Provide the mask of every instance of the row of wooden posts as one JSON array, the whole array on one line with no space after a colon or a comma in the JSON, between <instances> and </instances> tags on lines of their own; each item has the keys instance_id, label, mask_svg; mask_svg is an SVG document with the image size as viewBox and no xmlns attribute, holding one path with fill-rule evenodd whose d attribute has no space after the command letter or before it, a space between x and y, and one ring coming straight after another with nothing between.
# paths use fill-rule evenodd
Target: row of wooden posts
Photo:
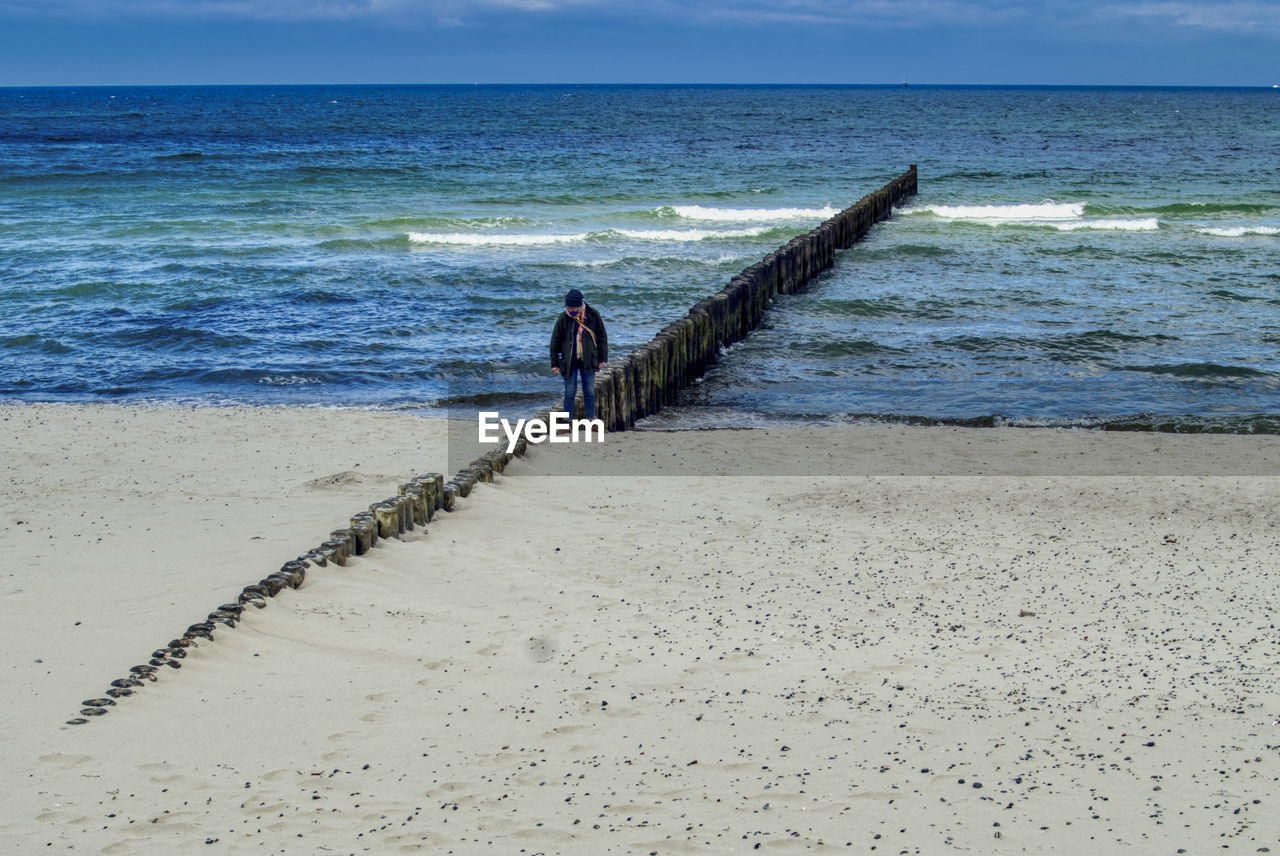
<instances>
[{"instance_id":1,"label":"row of wooden posts","mask_svg":"<svg viewBox=\"0 0 1280 856\"><path fill-rule=\"evenodd\" d=\"M596 412L608 432L632 429L636 422L675 402L678 393L702 375L715 362L721 350L743 339L758 326L774 296L794 293L834 263L836 250L849 248L869 231L872 225L889 217L894 207L917 192L917 169L915 165L880 189L869 194L809 232L795 238L730 280L725 287L694 305L685 316L666 325L653 339L625 356L611 361L595 375ZM500 451L486 455L482 460L510 459ZM576 404L575 418L583 417L581 397ZM534 417L546 421L551 411L550 407Z\"/></svg>"},{"instance_id":2,"label":"row of wooden posts","mask_svg":"<svg viewBox=\"0 0 1280 856\"><path fill-rule=\"evenodd\" d=\"M236 627L248 611L263 608L283 590L300 588L310 568L331 565L345 566L350 558L365 554L382 539L397 538L416 528L424 528L437 511L452 511L458 490L455 484L446 484L442 474L430 473L415 477L399 486L398 494L373 504L351 517L348 526L332 531L327 539L297 558L286 562L278 570L243 588L234 601L222 604L166 644L154 650L144 662L134 665L122 676L112 680L102 696L82 701L79 715L67 720L67 725L81 725L110 712L120 700L156 681L166 668L181 669L189 650L214 639L215 632Z\"/></svg>"},{"instance_id":3,"label":"row of wooden posts","mask_svg":"<svg viewBox=\"0 0 1280 856\"><path fill-rule=\"evenodd\" d=\"M722 349L742 339L759 324L774 295L793 293L833 263L836 250L848 248L876 223L890 216L894 206L917 192L917 173L914 165L905 173L807 233L796 238L733 278L723 289L694 305L686 316L665 326L651 341L598 371L595 382L597 413L609 432L631 429L636 421L674 402L678 392L703 374ZM108 712L122 698L156 680L165 667L180 668L188 649L213 638L215 630L235 627L247 609L260 608L286 588L299 588L311 566L345 565L349 558L367 553L380 539L395 538L427 524L438 511L452 511L457 496L468 496L476 482L492 482L514 456L524 455L528 443L522 436L511 453L500 446L460 470L447 483L438 472L418 476L400 486L399 493L352 516L347 527L333 531L327 540L260 580L243 588L235 602L222 605L113 682L104 697L85 700L79 716L67 721L77 726ZM550 408L534 417L548 421ZM575 416L582 417L580 398Z\"/></svg>"}]
</instances>

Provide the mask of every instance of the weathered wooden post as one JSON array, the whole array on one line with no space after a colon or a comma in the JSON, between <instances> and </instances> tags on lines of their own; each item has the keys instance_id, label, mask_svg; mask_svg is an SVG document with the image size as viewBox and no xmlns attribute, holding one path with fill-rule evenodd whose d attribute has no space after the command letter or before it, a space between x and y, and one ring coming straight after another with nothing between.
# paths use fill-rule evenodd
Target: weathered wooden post
<instances>
[{"instance_id":1,"label":"weathered wooden post","mask_svg":"<svg viewBox=\"0 0 1280 856\"><path fill-rule=\"evenodd\" d=\"M411 521L416 526L425 526L428 521L428 516L425 491L420 484L411 481L400 485L399 490L400 494L406 500L411 512Z\"/></svg>"},{"instance_id":2,"label":"weathered wooden post","mask_svg":"<svg viewBox=\"0 0 1280 856\"><path fill-rule=\"evenodd\" d=\"M412 506L407 497L399 495L388 498L387 501L395 505L400 515L400 530L402 533L412 531L414 527L413 512Z\"/></svg>"},{"instance_id":3,"label":"weathered wooden post","mask_svg":"<svg viewBox=\"0 0 1280 856\"><path fill-rule=\"evenodd\" d=\"M370 510L376 517L378 525L378 535L380 539L398 538L401 532L401 519L399 509L395 503L384 501L370 506Z\"/></svg>"},{"instance_id":4,"label":"weathered wooden post","mask_svg":"<svg viewBox=\"0 0 1280 856\"><path fill-rule=\"evenodd\" d=\"M430 519L434 512L442 508L442 496L444 481L442 474L438 473L430 473L416 477L412 480L421 485L425 491L429 512L428 518Z\"/></svg>"},{"instance_id":5,"label":"weathered wooden post","mask_svg":"<svg viewBox=\"0 0 1280 856\"><path fill-rule=\"evenodd\" d=\"M465 468L457 473L450 481L446 487L452 486L456 495L465 498L469 496L472 487L476 481L476 477L473 471L468 468Z\"/></svg>"},{"instance_id":6,"label":"weathered wooden post","mask_svg":"<svg viewBox=\"0 0 1280 856\"><path fill-rule=\"evenodd\" d=\"M345 555L349 557L357 554L357 538L354 530L347 528L335 530L330 533L330 539L343 541L345 545Z\"/></svg>"},{"instance_id":7,"label":"weathered wooden post","mask_svg":"<svg viewBox=\"0 0 1280 856\"><path fill-rule=\"evenodd\" d=\"M511 456L505 449L494 449L484 455L482 459L487 462L492 473L499 474L503 472Z\"/></svg>"},{"instance_id":8,"label":"weathered wooden post","mask_svg":"<svg viewBox=\"0 0 1280 856\"><path fill-rule=\"evenodd\" d=\"M348 551L348 542L344 539L331 539L321 543L321 553L331 562L339 566L345 566L347 559L350 554Z\"/></svg>"},{"instance_id":9,"label":"weathered wooden post","mask_svg":"<svg viewBox=\"0 0 1280 856\"><path fill-rule=\"evenodd\" d=\"M607 430L612 430L613 418L613 395L614 377L612 369L606 366L606 368L599 370L595 376L594 388L597 416L605 425Z\"/></svg>"},{"instance_id":10,"label":"weathered wooden post","mask_svg":"<svg viewBox=\"0 0 1280 856\"><path fill-rule=\"evenodd\" d=\"M351 530L356 536L356 555L365 555L376 543L378 525L375 516L366 512L351 517Z\"/></svg>"}]
</instances>

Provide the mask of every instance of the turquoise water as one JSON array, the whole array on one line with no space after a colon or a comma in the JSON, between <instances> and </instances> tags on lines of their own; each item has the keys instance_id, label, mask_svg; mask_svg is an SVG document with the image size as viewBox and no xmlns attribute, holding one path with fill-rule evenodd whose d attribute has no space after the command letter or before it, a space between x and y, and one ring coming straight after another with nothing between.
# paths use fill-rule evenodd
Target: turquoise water
<instances>
[{"instance_id":1,"label":"turquoise water","mask_svg":"<svg viewBox=\"0 0 1280 856\"><path fill-rule=\"evenodd\" d=\"M1273 90L910 87L292 87L0 89L0 400L345 405L431 411L547 402L559 382L545 370L547 335L567 288L578 287L606 318L615 356L638 345L746 266L917 162L922 193L801 294L779 299L763 328L727 353L709 376L654 425L691 425L887 419L1106 425L1143 424L1275 431L1280 365L1280 94Z\"/></svg>"}]
</instances>

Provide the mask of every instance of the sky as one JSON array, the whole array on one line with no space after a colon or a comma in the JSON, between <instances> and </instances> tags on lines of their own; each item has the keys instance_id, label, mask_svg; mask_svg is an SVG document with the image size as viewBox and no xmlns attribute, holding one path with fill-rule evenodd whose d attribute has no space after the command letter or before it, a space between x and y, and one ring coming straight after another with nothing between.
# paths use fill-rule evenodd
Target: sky
<instances>
[{"instance_id":1,"label":"sky","mask_svg":"<svg viewBox=\"0 0 1280 856\"><path fill-rule=\"evenodd\" d=\"M1280 82L1280 0L702 0L0 0L0 86L59 85L445 83L725 83L1154 85L1271 86Z\"/></svg>"}]
</instances>

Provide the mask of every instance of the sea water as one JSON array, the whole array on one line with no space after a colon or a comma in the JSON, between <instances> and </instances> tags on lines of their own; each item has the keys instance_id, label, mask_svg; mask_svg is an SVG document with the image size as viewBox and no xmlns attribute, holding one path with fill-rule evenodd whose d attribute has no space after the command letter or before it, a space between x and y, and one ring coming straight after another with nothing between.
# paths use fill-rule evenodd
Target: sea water
<instances>
[{"instance_id":1,"label":"sea water","mask_svg":"<svg viewBox=\"0 0 1280 856\"><path fill-rule=\"evenodd\" d=\"M761 329L723 354L714 369L653 427L887 420L1276 431L1280 406L1280 93L1270 89L912 87L351 86L0 89L0 400L375 407L431 412L529 408L555 400L560 381L549 372L548 335L568 289L579 288L607 321L611 356L627 353L762 256L918 163L921 192L798 294L777 298Z\"/></svg>"}]
</instances>

